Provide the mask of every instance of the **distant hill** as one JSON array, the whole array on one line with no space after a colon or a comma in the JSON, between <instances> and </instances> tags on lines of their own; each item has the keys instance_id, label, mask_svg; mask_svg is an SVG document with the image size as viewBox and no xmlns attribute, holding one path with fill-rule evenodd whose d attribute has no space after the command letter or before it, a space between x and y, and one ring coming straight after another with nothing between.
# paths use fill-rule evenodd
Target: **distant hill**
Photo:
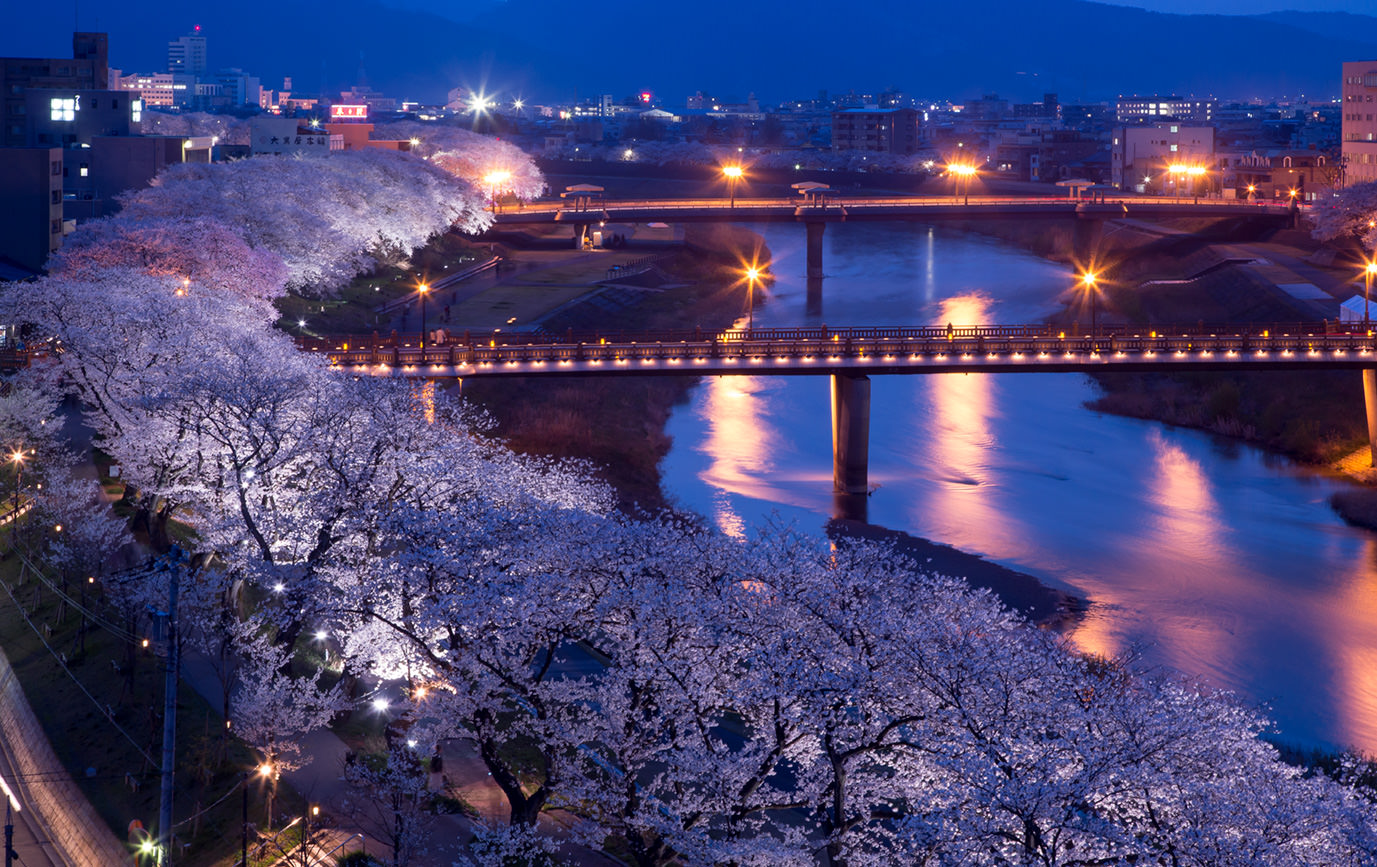
<instances>
[{"instance_id":1,"label":"distant hill","mask_svg":"<svg viewBox=\"0 0 1377 867\"><path fill-rule=\"evenodd\" d=\"M275 89L290 74L298 94L336 93L365 72L369 85L390 95L433 101L458 84L551 101L608 92L620 97L648 88L676 107L695 89L738 100L755 91L763 101L893 86L913 95L962 99L992 92L1021 101L1055 91L1064 101L1109 99L1122 92L1181 92L1241 98L1304 93L1322 98L1338 94L1341 60L1377 57L1377 17L1331 13L1285 12L1256 16L1184 16L1074 0L987 0L981 3L898 3L891 0L798 0L766 6L761 0L668 0L655 4L576 4L561 0L514 0L465 7L464 20L423 10L446 8L435 0L286 0L205 6L193 14L170 0L148 0L138 16L82 14L81 27L111 32L112 64L130 71L158 71L165 64L166 42L200 23L209 39L211 65L244 67ZM0 40L0 55L65 55L70 49L71 12L46 4L10 18ZM169 22L165 30L147 22Z\"/></svg>"}]
</instances>

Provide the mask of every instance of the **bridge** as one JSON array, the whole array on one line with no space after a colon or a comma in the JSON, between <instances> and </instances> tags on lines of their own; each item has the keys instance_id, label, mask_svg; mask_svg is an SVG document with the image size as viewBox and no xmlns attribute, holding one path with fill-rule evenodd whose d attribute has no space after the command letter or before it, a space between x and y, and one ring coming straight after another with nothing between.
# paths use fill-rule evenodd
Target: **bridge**
<instances>
[{"instance_id":1,"label":"bridge","mask_svg":"<svg viewBox=\"0 0 1377 867\"><path fill-rule=\"evenodd\" d=\"M834 486L841 494L867 492L870 376L886 374L1193 371L1212 370L1361 369L1370 443L1377 464L1377 338L1372 330L1334 330L1319 323L1287 323L1275 325L1167 326L1112 326L1096 328L1092 334L1046 325L950 327L804 328L668 331L611 334L567 332L563 334L507 332L454 336L422 345L420 333L296 339L301 350L326 356L334 368L360 375L435 379L514 376L747 375L829 375L831 379Z\"/></svg>"},{"instance_id":2,"label":"bridge","mask_svg":"<svg viewBox=\"0 0 1377 867\"><path fill-rule=\"evenodd\" d=\"M1300 206L1293 202L1282 204L1233 200L1128 195L1079 199L1060 197L931 196L843 196L812 191L797 197L604 200L593 194L578 194L562 201L541 201L523 205L520 210L499 210L493 214L496 228L559 224L572 226L574 247L582 248L590 226L604 223L761 222L802 222L807 232L807 275L822 276L822 237L827 223L849 221L964 221L988 219L1061 219L1077 221L1075 236L1077 259L1091 261L1104 221L1129 216L1136 219L1153 220L1186 217L1228 218L1237 217L1284 223L1293 222Z\"/></svg>"}]
</instances>

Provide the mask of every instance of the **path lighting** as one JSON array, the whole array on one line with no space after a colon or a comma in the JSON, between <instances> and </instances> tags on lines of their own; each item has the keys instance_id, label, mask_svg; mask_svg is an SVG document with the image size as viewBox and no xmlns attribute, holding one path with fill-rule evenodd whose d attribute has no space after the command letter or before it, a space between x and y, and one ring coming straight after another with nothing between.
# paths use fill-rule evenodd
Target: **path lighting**
<instances>
[{"instance_id":1,"label":"path lighting","mask_svg":"<svg viewBox=\"0 0 1377 867\"><path fill-rule=\"evenodd\" d=\"M743 168L739 165L729 165L722 168L723 175L728 179L729 195L729 207L734 207L734 201L736 185L738 181L740 181L744 174Z\"/></svg>"},{"instance_id":2,"label":"path lighting","mask_svg":"<svg viewBox=\"0 0 1377 867\"><path fill-rule=\"evenodd\" d=\"M955 163L946 165L948 173L957 178L958 183L964 194L964 204L969 206L969 190L970 182L977 173L977 168L973 165L965 163Z\"/></svg>"},{"instance_id":3,"label":"path lighting","mask_svg":"<svg viewBox=\"0 0 1377 867\"><path fill-rule=\"evenodd\" d=\"M15 448L8 457L14 465L15 479L12 508L10 516L12 543L17 549L17 539L20 503L20 492L22 485L22 475L26 454L22 448Z\"/></svg>"},{"instance_id":4,"label":"path lighting","mask_svg":"<svg viewBox=\"0 0 1377 867\"><path fill-rule=\"evenodd\" d=\"M426 331L426 308L425 301L430 288L427 283L421 283L418 287L418 293L420 298L421 326L420 348L423 353L425 349Z\"/></svg>"}]
</instances>

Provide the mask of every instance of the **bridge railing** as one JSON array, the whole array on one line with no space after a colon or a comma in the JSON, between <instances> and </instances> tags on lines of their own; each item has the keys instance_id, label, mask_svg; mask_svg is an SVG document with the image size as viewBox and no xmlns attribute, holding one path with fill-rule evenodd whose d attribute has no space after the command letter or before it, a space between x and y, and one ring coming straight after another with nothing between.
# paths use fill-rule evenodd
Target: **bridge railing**
<instances>
[{"instance_id":1,"label":"bridge railing","mask_svg":"<svg viewBox=\"0 0 1377 867\"><path fill-rule=\"evenodd\" d=\"M497 333L429 341L422 350L419 334L328 338L299 338L301 349L327 355L333 364L348 366L380 365L406 367L441 365L631 364L653 361L697 363L709 359L759 362L773 358L812 361L930 356L939 357L1092 355L1102 353L1132 354L1271 353L1372 352L1374 334L1358 329L1326 329L1319 323L1289 323L1277 325L1173 326L1108 326L1091 332L1046 325L754 329L707 332L700 330L602 334L597 332L533 333Z\"/></svg>"},{"instance_id":2,"label":"bridge railing","mask_svg":"<svg viewBox=\"0 0 1377 867\"><path fill-rule=\"evenodd\" d=\"M1267 200L1238 200L1169 196L1117 195L1094 201L1057 196L969 196L950 194L915 196L849 196L838 193L822 201L806 201L799 197L766 197L752 198L704 197L685 199L644 199L604 200L588 206L575 206L565 201L529 203L522 212L497 215L499 219L520 220L523 215L558 213L595 215L615 211L669 212L711 209L746 211L754 209L792 209L813 210L878 208L884 209L936 207L1019 206L1065 205L1070 210L1081 204L1150 206L1185 205L1203 208L1245 208L1286 211L1290 203Z\"/></svg>"}]
</instances>

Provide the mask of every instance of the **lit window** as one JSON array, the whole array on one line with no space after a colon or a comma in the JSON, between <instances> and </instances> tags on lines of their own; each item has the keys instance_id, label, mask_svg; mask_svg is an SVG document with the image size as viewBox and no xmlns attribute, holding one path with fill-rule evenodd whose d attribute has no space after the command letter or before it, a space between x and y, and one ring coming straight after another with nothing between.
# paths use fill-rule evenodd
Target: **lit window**
<instances>
[{"instance_id":1,"label":"lit window","mask_svg":"<svg viewBox=\"0 0 1377 867\"><path fill-rule=\"evenodd\" d=\"M1171 144L1170 147L1170 152L1174 153L1178 152L1178 145L1176 144Z\"/></svg>"},{"instance_id":2,"label":"lit window","mask_svg":"<svg viewBox=\"0 0 1377 867\"><path fill-rule=\"evenodd\" d=\"M79 175L82 177L87 177L89 174L89 169L86 164L82 164L79 169Z\"/></svg>"},{"instance_id":3,"label":"lit window","mask_svg":"<svg viewBox=\"0 0 1377 867\"><path fill-rule=\"evenodd\" d=\"M1170 125L1170 132L1174 134L1179 132L1179 127L1176 125Z\"/></svg>"},{"instance_id":4,"label":"lit window","mask_svg":"<svg viewBox=\"0 0 1377 867\"><path fill-rule=\"evenodd\" d=\"M75 112L79 109L79 98L51 98L50 103L50 120L55 121L75 121Z\"/></svg>"},{"instance_id":5,"label":"lit window","mask_svg":"<svg viewBox=\"0 0 1377 867\"><path fill-rule=\"evenodd\" d=\"M131 120L134 122L141 122L141 114L143 105L143 101L140 99L131 100Z\"/></svg>"}]
</instances>

